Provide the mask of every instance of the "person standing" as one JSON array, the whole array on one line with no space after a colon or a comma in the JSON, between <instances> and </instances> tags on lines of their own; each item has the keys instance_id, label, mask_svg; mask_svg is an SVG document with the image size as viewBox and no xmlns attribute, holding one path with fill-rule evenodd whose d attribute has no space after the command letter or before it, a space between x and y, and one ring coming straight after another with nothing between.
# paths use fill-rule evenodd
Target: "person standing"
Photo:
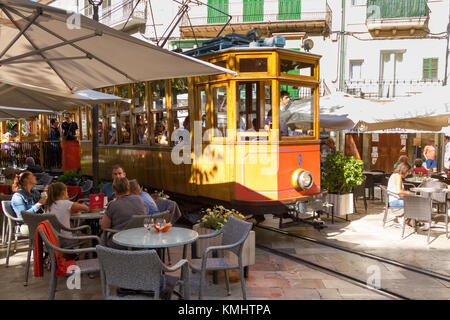
<instances>
[{"instance_id":1,"label":"person standing","mask_svg":"<svg viewBox=\"0 0 450 320\"><path fill-rule=\"evenodd\" d=\"M53 118L53 119L50 120L50 138L51 144L50 142L51 156L51 166L54 167L59 168L61 165L61 147L60 143L61 139L61 132L59 124L57 120Z\"/></svg>"},{"instance_id":2,"label":"person standing","mask_svg":"<svg viewBox=\"0 0 450 320\"><path fill-rule=\"evenodd\" d=\"M446 144L445 146L444 161L444 168L446 171L450 170L450 136L445 136L445 140Z\"/></svg>"},{"instance_id":3,"label":"person standing","mask_svg":"<svg viewBox=\"0 0 450 320\"><path fill-rule=\"evenodd\" d=\"M429 142L429 144L425 146L423 154L425 158L426 162L427 169L435 172L437 171L436 162L436 149L434 145L434 139L430 139Z\"/></svg>"},{"instance_id":4,"label":"person standing","mask_svg":"<svg viewBox=\"0 0 450 320\"><path fill-rule=\"evenodd\" d=\"M75 141L77 136L77 134L78 126L76 122L72 121L71 116L70 114L66 114L65 117L65 121L62 123L63 137L65 141Z\"/></svg>"}]
</instances>

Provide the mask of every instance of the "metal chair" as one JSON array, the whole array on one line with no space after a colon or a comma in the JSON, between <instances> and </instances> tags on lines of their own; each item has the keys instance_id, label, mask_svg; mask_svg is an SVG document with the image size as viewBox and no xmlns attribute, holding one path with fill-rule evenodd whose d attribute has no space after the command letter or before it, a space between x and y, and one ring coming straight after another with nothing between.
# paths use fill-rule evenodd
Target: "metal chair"
<instances>
[{"instance_id":1,"label":"metal chair","mask_svg":"<svg viewBox=\"0 0 450 320\"><path fill-rule=\"evenodd\" d=\"M356 202L358 198L359 197L363 197L364 203L365 213L367 213L367 206L366 189L368 189L368 187L366 185L366 178L361 185L355 187L353 191L353 198L355 211L356 213Z\"/></svg>"},{"instance_id":2,"label":"metal chair","mask_svg":"<svg viewBox=\"0 0 450 320\"><path fill-rule=\"evenodd\" d=\"M191 264L192 271L201 272L199 292L199 299L202 299L203 291L203 285L205 281L206 271L224 270L225 274L227 293L231 295L229 284L228 270L233 269L239 269L243 299L246 300L245 282L242 263L242 250L244 242L247 238L252 227L252 224L233 217L230 217L223 228L211 234L205 235L200 235L198 239L211 238L223 234L221 246L213 246L206 248L201 259L192 259ZM208 258L208 253L211 251L216 251L218 250L228 250L234 253L238 258L238 265L235 265L233 262L226 258Z\"/></svg>"},{"instance_id":3,"label":"metal chair","mask_svg":"<svg viewBox=\"0 0 450 320\"><path fill-rule=\"evenodd\" d=\"M5 243L6 232L7 220L6 216L2 215L2 233L1 237L2 245L3 247ZM0 201L10 201L12 197L12 195L8 195L0 194Z\"/></svg>"},{"instance_id":4,"label":"metal chair","mask_svg":"<svg viewBox=\"0 0 450 320\"><path fill-rule=\"evenodd\" d=\"M383 218L383 229L385 226L389 210L391 210L395 209L397 207L391 207L389 204L389 195L391 195L397 197L398 197L398 195L388 190L387 191L387 187L383 185L380 186L382 193L382 198L384 199L385 205L385 210ZM398 209L404 209L402 208L397 208Z\"/></svg>"},{"instance_id":5,"label":"metal chair","mask_svg":"<svg viewBox=\"0 0 450 320\"><path fill-rule=\"evenodd\" d=\"M46 186L50 184L53 180L53 177L52 176L47 174L43 174L39 180L39 184L42 185Z\"/></svg>"},{"instance_id":6,"label":"metal chair","mask_svg":"<svg viewBox=\"0 0 450 320\"><path fill-rule=\"evenodd\" d=\"M60 232L63 230L73 232L81 231L82 230L87 229L87 234L91 235L91 228L87 225L82 226L75 228L67 228L60 223L56 215L52 214L39 214L22 211L23 222L28 225L29 235L29 244L27 256L27 261L25 271L25 275L24 286L28 286L28 279L30 264L31 257L31 253L34 249L35 237L35 233L38 225L43 221L48 220L56 231ZM78 245L82 243L80 243L69 246L69 247L73 247Z\"/></svg>"},{"instance_id":7,"label":"metal chair","mask_svg":"<svg viewBox=\"0 0 450 320\"><path fill-rule=\"evenodd\" d=\"M447 212L448 208L447 201L447 193L442 192L444 193L432 193L431 196L432 202L437 205L439 211L441 205L444 205L444 212ZM424 181L420 186L420 187L433 188L447 188L447 186L445 183L438 181ZM427 194L423 193L420 194L423 196L427 196Z\"/></svg>"},{"instance_id":8,"label":"metal chair","mask_svg":"<svg viewBox=\"0 0 450 320\"><path fill-rule=\"evenodd\" d=\"M84 184L81 188L81 193L82 191L83 197L84 197L88 196L93 187L93 181L89 179L87 180L86 180Z\"/></svg>"},{"instance_id":9,"label":"metal chair","mask_svg":"<svg viewBox=\"0 0 450 320\"><path fill-rule=\"evenodd\" d=\"M184 259L179 261L172 267L166 266L159 258L155 250L126 251L109 248L98 245L96 247L98 257L100 264L101 280L103 299L110 300L151 299L151 296L143 294L132 295L121 297L111 295L110 286L114 286L134 290L142 290L154 292L153 299L159 299L160 283L162 272L173 272L181 268L182 278L176 282L180 285L180 291L183 286L184 299L190 300L189 262Z\"/></svg>"},{"instance_id":10,"label":"metal chair","mask_svg":"<svg viewBox=\"0 0 450 320\"><path fill-rule=\"evenodd\" d=\"M404 197L404 207L405 217L402 232L401 239L404 239L404 234L406 222L406 218L413 219L417 221L425 221L429 224L427 240L428 245L431 233L431 223L433 218L439 216L439 214L433 214L432 209L432 199L429 197L424 197L418 196L408 195ZM448 215L446 211L445 216L446 232L446 236L448 239ZM417 232L417 226L415 226L415 232Z\"/></svg>"},{"instance_id":11,"label":"metal chair","mask_svg":"<svg viewBox=\"0 0 450 320\"><path fill-rule=\"evenodd\" d=\"M11 205L11 201L2 201L2 208L4 215L7 220L6 232L8 233L7 245L6 266L7 268L9 265L9 261L12 238L14 234L14 247L13 251L16 252L17 243L18 237L21 234L20 229L20 225L16 222L23 223L23 219L17 217Z\"/></svg>"},{"instance_id":12,"label":"metal chair","mask_svg":"<svg viewBox=\"0 0 450 320\"><path fill-rule=\"evenodd\" d=\"M48 299L53 300L55 296L56 288L57 284L56 269L57 264L54 250L55 251L67 254L71 254L90 253L96 252L96 249L94 247L88 248L76 249L72 249L60 248L53 245L47 238L43 230L39 230L39 235L43 241L49 253L51 264L51 274L49 287L48 294ZM87 259L76 261L76 265L79 269L80 275L83 274L90 273L88 274L99 272L100 270L98 259ZM99 243L101 243L101 239L96 236L72 237L68 237L60 234L52 227L54 233L57 237L59 242L60 239L79 240L95 240Z\"/></svg>"}]
</instances>

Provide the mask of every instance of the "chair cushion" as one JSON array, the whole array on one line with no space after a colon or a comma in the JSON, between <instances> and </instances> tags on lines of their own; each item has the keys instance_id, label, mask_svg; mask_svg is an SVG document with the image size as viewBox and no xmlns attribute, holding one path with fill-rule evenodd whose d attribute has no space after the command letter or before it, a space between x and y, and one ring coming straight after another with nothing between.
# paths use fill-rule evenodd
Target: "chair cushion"
<instances>
[{"instance_id":1,"label":"chair cushion","mask_svg":"<svg viewBox=\"0 0 450 320\"><path fill-rule=\"evenodd\" d=\"M235 269L239 268L238 264L234 263L230 260L227 258L208 258L207 261L206 266L206 270L216 270L231 269ZM191 268L196 271L201 271L201 269L202 259L192 259L190 263Z\"/></svg>"}]
</instances>

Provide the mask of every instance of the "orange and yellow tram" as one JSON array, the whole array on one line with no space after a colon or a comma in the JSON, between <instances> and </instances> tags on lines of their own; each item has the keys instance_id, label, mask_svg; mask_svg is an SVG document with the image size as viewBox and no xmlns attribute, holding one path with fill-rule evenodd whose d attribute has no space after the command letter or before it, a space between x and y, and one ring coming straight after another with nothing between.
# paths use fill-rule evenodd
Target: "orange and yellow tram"
<instances>
[{"instance_id":1,"label":"orange and yellow tram","mask_svg":"<svg viewBox=\"0 0 450 320\"><path fill-rule=\"evenodd\" d=\"M128 177L137 178L142 185L183 195L220 200L236 206L251 206L284 205L308 200L320 193L320 151L318 106L319 92L319 55L274 47L231 47L226 49L203 53L198 58L234 71L235 75L230 74L155 81L104 88L103 91L131 99L131 104L120 102L103 105L99 108L99 157L100 179L111 180L111 167L119 163L125 168ZM92 147L90 127L90 114L87 108L83 107L78 110L81 144L81 166L83 174L92 175ZM290 104L282 105L287 91L290 97Z\"/></svg>"}]
</instances>

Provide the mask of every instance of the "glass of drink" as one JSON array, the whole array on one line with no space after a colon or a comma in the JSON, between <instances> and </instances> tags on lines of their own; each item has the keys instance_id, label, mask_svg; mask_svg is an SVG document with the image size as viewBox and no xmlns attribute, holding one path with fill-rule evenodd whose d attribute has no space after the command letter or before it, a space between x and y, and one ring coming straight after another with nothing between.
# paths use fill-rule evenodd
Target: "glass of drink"
<instances>
[{"instance_id":1,"label":"glass of drink","mask_svg":"<svg viewBox=\"0 0 450 320\"><path fill-rule=\"evenodd\" d=\"M152 219L150 217L146 217L144 220L144 226L149 232L150 230L152 225L151 222Z\"/></svg>"}]
</instances>

